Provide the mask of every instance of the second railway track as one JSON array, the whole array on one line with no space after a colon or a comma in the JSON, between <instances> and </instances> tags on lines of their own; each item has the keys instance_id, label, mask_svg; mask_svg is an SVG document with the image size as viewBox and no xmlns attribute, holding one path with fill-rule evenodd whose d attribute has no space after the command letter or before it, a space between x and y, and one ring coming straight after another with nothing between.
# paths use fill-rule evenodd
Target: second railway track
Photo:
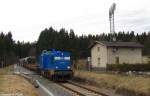
<instances>
[{"instance_id":1,"label":"second railway track","mask_svg":"<svg viewBox=\"0 0 150 96\"><path fill-rule=\"evenodd\" d=\"M69 81L65 83L58 83L60 86L72 92L73 94L73 96L108 96L108 95L101 93L91 89L85 87L76 83Z\"/></svg>"}]
</instances>

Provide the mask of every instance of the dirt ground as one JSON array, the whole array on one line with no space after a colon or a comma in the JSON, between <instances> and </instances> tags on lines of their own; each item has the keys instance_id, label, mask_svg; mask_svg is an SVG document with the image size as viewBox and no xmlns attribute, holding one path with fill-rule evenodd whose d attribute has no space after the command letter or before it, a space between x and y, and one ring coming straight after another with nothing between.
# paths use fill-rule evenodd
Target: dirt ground
<instances>
[{"instance_id":1,"label":"dirt ground","mask_svg":"<svg viewBox=\"0 0 150 96\"><path fill-rule=\"evenodd\" d=\"M0 94L23 94L18 96L39 96L38 93L34 87L35 86L33 86L26 80L24 78L17 75L12 74L13 70L13 66L9 66L9 67L2 69L0 69Z\"/></svg>"}]
</instances>

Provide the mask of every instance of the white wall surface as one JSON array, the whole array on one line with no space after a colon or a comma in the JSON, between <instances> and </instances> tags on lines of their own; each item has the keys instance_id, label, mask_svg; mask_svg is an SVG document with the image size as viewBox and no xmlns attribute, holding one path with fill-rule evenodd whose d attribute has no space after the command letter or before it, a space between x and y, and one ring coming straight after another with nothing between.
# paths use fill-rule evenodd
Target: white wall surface
<instances>
[{"instance_id":1,"label":"white wall surface","mask_svg":"<svg viewBox=\"0 0 150 96\"><path fill-rule=\"evenodd\" d=\"M106 67L107 61L107 49L105 45L96 44L91 50L91 59L92 67ZM98 64L98 58L100 58L100 64ZM100 50L98 52L98 48L99 46Z\"/></svg>"}]
</instances>

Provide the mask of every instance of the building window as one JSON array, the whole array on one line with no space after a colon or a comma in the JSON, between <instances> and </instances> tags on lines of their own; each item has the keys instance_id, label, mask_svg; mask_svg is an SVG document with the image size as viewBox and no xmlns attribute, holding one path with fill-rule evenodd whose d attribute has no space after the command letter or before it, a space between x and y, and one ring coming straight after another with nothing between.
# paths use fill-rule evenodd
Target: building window
<instances>
[{"instance_id":1,"label":"building window","mask_svg":"<svg viewBox=\"0 0 150 96\"><path fill-rule=\"evenodd\" d=\"M131 51L134 51L135 49L136 48L131 48Z\"/></svg>"},{"instance_id":2,"label":"building window","mask_svg":"<svg viewBox=\"0 0 150 96\"><path fill-rule=\"evenodd\" d=\"M98 58L98 67L100 64L100 58Z\"/></svg>"},{"instance_id":3,"label":"building window","mask_svg":"<svg viewBox=\"0 0 150 96\"><path fill-rule=\"evenodd\" d=\"M100 47L97 47L97 51L99 52L100 51Z\"/></svg>"},{"instance_id":4,"label":"building window","mask_svg":"<svg viewBox=\"0 0 150 96\"><path fill-rule=\"evenodd\" d=\"M117 55L116 60L116 64L119 64L119 57Z\"/></svg>"},{"instance_id":5,"label":"building window","mask_svg":"<svg viewBox=\"0 0 150 96\"><path fill-rule=\"evenodd\" d=\"M115 53L118 51L118 47L117 49L116 47L112 49L112 52Z\"/></svg>"}]
</instances>

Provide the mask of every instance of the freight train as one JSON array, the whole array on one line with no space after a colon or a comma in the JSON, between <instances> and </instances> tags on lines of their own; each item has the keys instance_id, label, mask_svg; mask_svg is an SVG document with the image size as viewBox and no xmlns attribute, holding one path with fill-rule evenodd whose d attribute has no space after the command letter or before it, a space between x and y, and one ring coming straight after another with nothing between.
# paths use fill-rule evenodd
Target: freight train
<instances>
[{"instance_id":1,"label":"freight train","mask_svg":"<svg viewBox=\"0 0 150 96\"><path fill-rule=\"evenodd\" d=\"M53 49L54 50L44 50L39 57L39 61L38 64L33 63L34 59L33 57L28 57L20 59L20 64L25 67L31 70L39 72L41 75L56 81L61 80L67 80L72 78L73 74L72 65L70 57L70 53L65 51L57 51Z\"/></svg>"},{"instance_id":2,"label":"freight train","mask_svg":"<svg viewBox=\"0 0 150 96\"><path fill-rule=\"evenodd\" d=\"M36 64L35 60L36 61L34 56L28 56L30 57L21 58L19 61L19 65L24 67L33 71L37 71L38 67L39 69L38 64Z\"/></svg>"}]
</instances>

